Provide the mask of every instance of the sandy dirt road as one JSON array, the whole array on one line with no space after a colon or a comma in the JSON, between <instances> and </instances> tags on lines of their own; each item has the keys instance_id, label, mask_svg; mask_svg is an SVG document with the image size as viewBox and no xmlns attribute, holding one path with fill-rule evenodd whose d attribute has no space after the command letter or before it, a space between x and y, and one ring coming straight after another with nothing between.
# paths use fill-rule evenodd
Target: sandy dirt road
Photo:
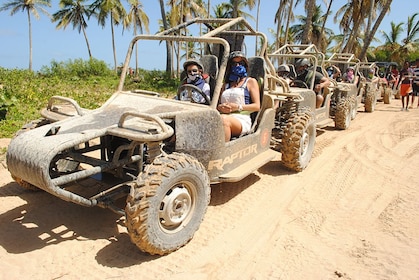
<instances>
[{"instance_id":1,"label":"sandy dirt road","mask_svg":"<svg viewBox=\"0 0 419 280\"><path fill-rule=\"evenodd\" d=\"M342 131L335 130L332 124L318 129L314 156L308 168L300 173L292 173L283 168L278 160L273 161L238 183L213 185L211 202L202 225L191 241L178 251L163 257L141 253L130 241L123 224L123 218L105 209L84 207L65 202L44 192L32 192L24 190L11 179L4 162L0 168L0 279L146 279L404 279L419 279L419 109L401 112L400 100L393 100L389 106L379 103L372 114L360 111L348 130ZM3 139L3 146L7 145L7 139Z\"/></svg>"}]
</instances>

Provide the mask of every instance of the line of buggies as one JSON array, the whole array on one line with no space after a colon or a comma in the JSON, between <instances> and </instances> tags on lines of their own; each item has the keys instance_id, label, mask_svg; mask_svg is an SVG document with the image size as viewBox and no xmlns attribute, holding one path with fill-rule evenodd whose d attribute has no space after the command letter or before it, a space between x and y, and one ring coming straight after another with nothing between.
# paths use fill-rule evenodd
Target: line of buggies
<instances>
[{"instance_id":1,"label":"line of buggies","mask_svg":"<svg viewBox=\"0 0 419 280\"><path fill-rule=\"evenodd\" d=\"M380 85L374 85L363 76L358 83L347 83L335 80L322 92L325 101L316 109L316 94L313 90L314 81L302 82L295 87L277 74L278 65L292 64L298 59L308 59L312 68L326 74L327 65L339 65L343 70L352 66L361 74L366 64L362 64L351 54L334 54L328 59L313 45L285 45L272 52L268 52L266 35L253 29L244 18L228 19L203 19L197 18L154 35L137 35L130 42L117 91L100 108L88 109L80 107L77 101L69 97L53 96L41 112L42 118L31 122L19 131L12 140L7 151L7 166L13 178L25 188L43 190L61 199L87 207L97 206L109 209L124 216L127 229L133 243L142 251L161 255L173 252L187 243L198 229L210 202L211 184L226 182L238 182L267 163L278 158L277 165L298 172L308 167L315 145L316 127L332 119L337 129L347 129L363 103L367 112L372 112L378 99L383 97L385 103L390 100ZM211 99L204 104L195 103L193 97L186 101L160 97L161 93L142 89L124 91L124 86L128 81L126 74L136 55L153 56L156 67L164 65L165 56L157 51L162 42L178 50L196 47L189 53L197 53L207 73L211 89ZM252 129L245 135L225 142L222 118L216 108L224 81L229 53L235 50L245 51L245 47L255 42L259 44L256 56L248 55L249 67L248 74L259 82L261 109L252 115ZM163 62L157 65L159 57Z\"/></svg>"}]
</instances>

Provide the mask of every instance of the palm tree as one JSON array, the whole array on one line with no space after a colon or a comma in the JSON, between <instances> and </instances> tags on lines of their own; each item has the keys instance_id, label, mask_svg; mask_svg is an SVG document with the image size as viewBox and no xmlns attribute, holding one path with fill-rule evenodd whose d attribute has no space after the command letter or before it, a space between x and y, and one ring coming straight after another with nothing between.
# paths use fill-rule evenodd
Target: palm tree
<instances>
[{"instance_id":1,"label":"palm tree","mask_svg":"<svg viewBox=\"0 0 419 280\"><path fill-rule=\"evenodd\" d=\"M381 23L384 17L387 13L389 11L392 0L380 0L384 2L383 6L380 12L379 16L375 22L371 31L365 39L363 47L360 53L359 58L362 59L366 56L367 50L373 39L377 30Z\"/></svg>"},{"instance_id":2,"label":"palm tree","mask_svg":"<svg viewBox=\"0 0 419 280\"><path fill-rule=\"evenodd\" d=\"M303 26L303 31L301 39L301 42L304 44L309 43L311 35L310 33L313 32L312 27L313 21L314 11L316 7L316 0L306 0L305 3L305 9L307 13L306 20L306 24L307 25ZM299 1L300 0L297 0L297 4Z\"/></svg>"},{"instance_id":3,"label":"palm tree","mask_svg":"<svg viewBox=\"0 0 419 280\"><path fill-rule=\"evenodd\" d=\"M333 30L326 28L324 30L325 34L321 34L322 26L324 19L324 15L322 16L321 6L319 5L314 8L312 19L311 18L310 36L306 42L310 42L314 44L322 51L326 51L327 46L329 42L325 38L330 38L333 34ZM295 39L300 42L304 44L305 28L304 27L309 24L310 19L309 21L308 17L300 16L295 17L299 20L300 24L297 24L290 27L291 32L295 33Z\"/></svg>"},{"instance_id":4,"label":"palm tree","mask_svg":"<svg viewBox=\"0 0 419 280\"><path fill-rule=\"evenodd\" d=\"M224 2L216 6L217 9L221 11L224 16L221 18L232 18L241 17L255 19L250 14L243 12L244 8L248 7L250 11L251 10L252 10L255 5L255 0L231 0L228 2Z\"/></svg>"},{"instance_id":5,"label":"palm tree","mask_svg":"<svg viewBox=\"0 0 419 280\"><path fill-rule=\"evenodd\" d=\"M126 12L123 6L119 0L97 0L91 4L91 8L94 13L93 13L98 19L99 24L104 28L106 21L107 17L110 16L110 20L112 37L112 43L114 59L114 69L117 73L117 68L116 49L115 45L114 26L120 24L126 16Z\"/></svg>"},{"instance_id":6,"label":"palm tree","mask_svg":"<svg viewBox=\"0 0 419 280\"><path fill-rule=\"evenodd\" d=\"M168 4L172 7L172 10L176 8L179 12L179 14L175 15L177 14L170 13L174 15L172 16L177 16L177 22L179 23L184 22L193 17L201 16L201 14L204 18L209 12L206 7L204 2L201 0L188 0L190 1L182 0L169 0Z\"/></svg>"},{"instance_id":7,"label":"palm tree","mask_svg":"<svg viewBox=\"0 0 419 280\"><path fill-rule=\"evenodd\" d=\"M252 10L255 5L255 0L230 0L230 2L232 9L232 18L235 18L240 16L244 7L248 7L250 11L251 10Z\"/></svg>"},{"instance_id":8,"label":"palm tree","mask_svg":"<svg viewBox=\"0 0 419 280\"><path fill-rule=\"evenodd\" d=\"M89 58L92 58L90 47L86 32L87 24L85 17L90 17L92 12L88 6L83 5L84 0L60 0L60 7L63 8L52 15L52 22L58 22L56 28L58 29L62 28L65 29L69 24L73 24L73 29L77 28L79 33L82 31L85 39L88 51Z\"/></svg>"},{"instance_id":9,"label":"palm tree","mask_svg":"<svg viewBox=\"0 0 419 280\"><path fill-rule=\"evenodd\" d=\"M381 32L385 40L384 46L380 47L379 50L383 50L389 54L390 61L395 61L401 63L409 58L409 53L414 52L418 45L419 39L416 38L419 32L419 22L414 20L418 14L417 12L411 16L409 16L406 24L402 22L398 24L391 22L391 29L389 34L381 30ZM406 38L400 39L404 30L406 30ZM407 28L402 28L404 24Z\"/></svg>"},{"instance_id":10,"label":"palm tree","mask_svg":"<svg viewBox=\"0 0 419 280\"><path fill-rule=\"evenodd\" d=\"M329 0L327 7L327 10L324 16L324 19L320 34L324 34L325 25L328 17L329 16L331 12L331 8L333 1L334 0Z\"/></svg>"},{"instance_id":11,"label":"palm tree","mask_svg":"<svg viewBox=\"0 0 419 280\"><path fill-rule=\"evenodd\" d=\"M172 56L171 43L168 41L166 41L166 72L170 74L171 77L173 72L172 69ZM167 30L169 27L166 16L164 1L163 0L159 0L162 20L164 30Z\"/></svg>"},{"instance_id":12,"label":"palm tree","mask_svg":"<svg viewBox=\"0 0 419 280\"><path fill-rule=\"evenodd\" d=\"M419 14L419 13L416 13L411 16L408 17L407 26L406 31L407 29L407 35L405 39L403 39L403 43L406 45L411 44L414 46L419 44L419 38L417 38L419 35L419 21L415 21L416 18Z\"/></svg>"},{"instance_id":13,"label":"palm tree","mask_svg":"<svg viewBox=\"0 0 419 280\"><path fill-rule=\"evenodd\" d=\"M223 3L216 5L213 9L215 18L229 18L229 7L225 4L227 3Z\"/></svg>"},{"instance_id":14,"label":"palm tree","mask_svg":"<svg viewBox=\"0 0 419 280\"><path fill-rule=\"evenodd\" d=\"M182 0L169 0L168 4L171 8L169 15L169 21L171 26L177 25L189 20L194 17L200 16L201 15L206 16L208 12L205 3L201 0L194 0L190 1ZM181 46L182 43L177 42L177 73L180 73L179 67L181 58L180 50L185 49L188 54L188 44L185 44L185 46ZM185 28L184 33L185 36L188 31Z\"/></svg>"},{"instance_id":15,"label":"palm tree","mask_svg":"<svg viewBox=\"0 0 419 280\"><path fill-rule=\"evenodd\" d=\"M39 19L39 15L38 10L45 14L45 15L50 16L46 9L43 8L44 6L51 7L50 0L12 0L0 6L0 11L11 10L10 15L12 16L20 10L27 13L28 18L29 40L29 71L32 71L32 38L31 13L37 19Z\"/></svg>"},{"instance_id":16,"label":"palm tree","mask_svg":"<svg viewBox=\"0 0 419 280\"><path fill-rule=\"evenodd\" d=\"M403 58L402 46L399 43L399 39L402 35L403 30L404 31L403 27L404 23L394 24L396 23L392 22L390 23L391 27L390 33L385 33L387 32L381 31L381 33L385 40L383 48L388 54L389 52L390 56L391 61L401 61L405 59L405 57Z\"/></svg>"},{"instance_id":17,"label":"palm tree","mask_svg":"<svg viewBox=\"0 0 419 280\"><path fill-rule=\"evenodd\" d=\"M257 0L257 8L256 25L256 29L258 32L259 28L259 24L260 8L261 0ZM258 43L256 40L255 45L255 55L257 55L258 47L257 43Z\"/></svg>"},{"instance_id":18,"label":"palm tree","mask_svg":"<svg viewBox=\"0 0 419 280\"><path fill-rule=\"evenodd\" d=\"M278 49L282 43L286 44L288 40L287 35L287 31L289 27L290 20L294 20L294 16L292 12L293 0L280 0L279 6L277 10L275 15L274 22L276 25L276 34L277 34L275 42L275 48ZM286 25L285 34L284 33L284 38L282 41L281 37L281 35L284 30L282 26Z\"/></svg>"},{"instance_id":19,"label":"palm tree","mask_svg":"<svg viewBox=\"0 0 419 280\"><path fill-rule=\"evenodd\" d=\"M130 5L130 9L125 18L124 21L123 27L129 29L132 25L134 30L133 31L135 37L138 33L137 32L137 28L139 29L140 33L143 33L143 25L147 33L149 33L149 19L147 15L142 8L142 3L138 0L128 0L128 1ZM136 66L135 73L138 74L138 46L137 44L135 45L136 49Z\"/></svg>"}]
</instances>

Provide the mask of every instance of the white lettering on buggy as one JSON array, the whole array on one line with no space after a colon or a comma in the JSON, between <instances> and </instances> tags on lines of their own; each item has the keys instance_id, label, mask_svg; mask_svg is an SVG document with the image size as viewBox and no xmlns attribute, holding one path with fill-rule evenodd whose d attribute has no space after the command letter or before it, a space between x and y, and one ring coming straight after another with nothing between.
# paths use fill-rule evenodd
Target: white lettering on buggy
<instances>
[{"instance_id":1,"label":"white lettering on buggy","mask_svg":"<svg viewBox=\"0 0 419 280\"><path fill-rule=\"evenodd\" d=\"M253 153L257 154L257 144L254 144L254 145L247 147L228 156L223 159L219 159L210 161L208 167L209 171L214 169L223 170L224 170L223 166L227 164L231 164L237 159L241 159Z\"/></svg>"}]
</instances>

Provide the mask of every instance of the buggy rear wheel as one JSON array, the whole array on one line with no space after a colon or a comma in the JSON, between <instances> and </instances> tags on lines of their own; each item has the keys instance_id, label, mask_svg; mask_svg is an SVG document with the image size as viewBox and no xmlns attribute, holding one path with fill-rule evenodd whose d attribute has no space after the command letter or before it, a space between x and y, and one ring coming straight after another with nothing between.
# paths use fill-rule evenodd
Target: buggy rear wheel
<instances>
[{"instance_id":1,"label":"buggy rear wheel","mask_svg":"<svg viewBox=\"0 0 419 280\"><path fill-rule=\"evenodd\" d=\"M335 116L335 127L338 129L346 130L345 129L349 128L351 121L351 115L350 111L351 107L351 103L349 99L347 98L343 98L337 105Z\"/></svg>"},{"instance_id":2,"label":"buggy rear wheel","mask_svg":"<svg viewBox=\"0 0 419 280\"><path fill-rule=\"evenodd\" d=\"M314 148L316 132L316 128L313 115L309 112L296 113L289 121L288 119L282 140L281 150L282 156L282 163L288 168L297 172L301 171L307 167L311 159Z\"/></svg>"}]
</instances>

